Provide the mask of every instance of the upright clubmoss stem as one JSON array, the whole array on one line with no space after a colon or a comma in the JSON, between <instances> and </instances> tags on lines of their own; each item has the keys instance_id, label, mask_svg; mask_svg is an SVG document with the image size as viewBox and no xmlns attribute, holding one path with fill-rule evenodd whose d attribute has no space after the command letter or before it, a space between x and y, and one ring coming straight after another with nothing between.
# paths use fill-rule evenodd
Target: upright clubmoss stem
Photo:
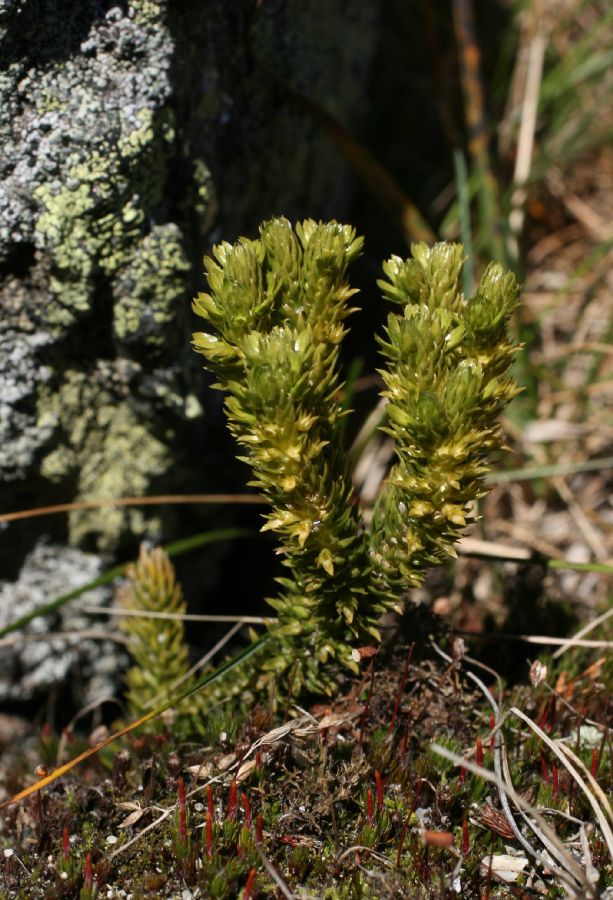
<instances>
[{"instance_id":1,"label":"upright clubmoss stem","mask_svg":"<svg viewBox=\"0 0 613 900\"><path fill-rule=\"evenodd\" d=\"M388 423L384 430L395 440L396 460L374 511L371 546L375 580L381 592L397 593L419 583L428 568L455 554L453 547L472 515L473 502L485 493L484 480L491 454L504 446L498 415L519 391L507 372L517 349L506 334L509 317L517 305L519 288L513 275L495 263L486 268L473 298L464 298L461 289L463 246L441 243L430 248L423 244L413 245L410 260L393 257L384 264L385 279L378 283L387 299L400 306L400 313L389 314L385 339L379 340L386 366L381 370L386 386Z\"/></svg>"},{"instance_id":2,"label":"upright clubmoss stem","mask_svg":"<svg viewBox=\"0 0 613 900\"><path fill-rule=\"evenodd\" d=\"M227 422L255 476L251 483L266 495L272 507L263 529L275 532L288 576L280 579L282 595L269 601L279 615L275 628L281 651L270 656L267 670L279 673L300 659L299 680L315 691L325 686L321 666L331 657L351 666L350 645L377 638L376 621L389 605L371 591L367 542L359 509L351 503L352 488L342 444L339 353L354 291L346 281L346 268L360 253L362 243L350 226L307 220L293 229L286 219L275 219L261 225L259 239L219 245L205 262L210 293L198 295L193 310L205 319L211 331L194 334L194 346L219 379L216 386L226 391Z\"/></svg>"}]
</instances>

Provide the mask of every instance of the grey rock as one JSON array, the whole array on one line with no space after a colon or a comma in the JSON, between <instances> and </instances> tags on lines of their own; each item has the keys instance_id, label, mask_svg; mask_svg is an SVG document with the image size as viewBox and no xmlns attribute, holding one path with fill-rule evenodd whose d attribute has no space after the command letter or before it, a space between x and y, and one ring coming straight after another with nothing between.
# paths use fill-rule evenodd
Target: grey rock
<instances>
[{"instance_id":1,"label":"grey rock","mask_svg":"<svg viewBox=\"0 0 613 900\"><path fill-rule=\"evenodd\" d=\"M110 640L94 640L85 635L93 630L101 631L98 620L76 611L74 605L68 604L53 614L35 619L17 635L13 647L0 646L0 700L16 702L45 699L51 690L61 690L78 707L111 695L117 690L117 673L125 659L125 652ZM16 583L0 582L0 628L40 607L55 597L69 592L100 574L100 560L95 556L70 547L52 546L41 543L28 556ZM98 588L88 593L87 604L106 604L110 598L110 588Z\"/></svg>"},{"instance_id":2,"label":"grey rock","mask_svg":"<svg viewBox=\"0 0 613 900\"><path fill-rule=\"evenodd\" d=\"M50 342L49 336L42 332L37 334L3 334L0 328L0 446L6 449L0 454L0 481L9 482L25 478L35 459L37 450L45 445L53 432L53 424L48 420L43 426L36 423L35 408L38 387L50 379L51 371L48 366L32 367L32 361L38 349Z\"/></svg>"}]
</instances>

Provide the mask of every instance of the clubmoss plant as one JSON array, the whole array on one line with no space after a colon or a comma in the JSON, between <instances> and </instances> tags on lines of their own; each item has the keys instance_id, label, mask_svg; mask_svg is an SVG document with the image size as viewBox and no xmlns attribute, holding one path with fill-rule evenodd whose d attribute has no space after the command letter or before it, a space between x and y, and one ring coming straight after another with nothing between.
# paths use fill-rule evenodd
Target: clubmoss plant
<instances>
[{"instance_id":1,"label":"clubmoss plant","mask_svg":"<svg viewBox=\"0 0 613 900\"><path fill-rule=\"evenodd\" d=\"M403 590L418 583L427 569L450 554L470 514L473 502L484 493L483 480L489 455L503 445L497 415L518 391L506 373L516 349L507 337L507 323L519 297L515 278L494 264L486 270L475 296L466 301L459 288L464 249L458 244L414 245L411 260L393 257L383 267L388 280L379 283L386 297L401 306L402 314L390 314L382 347L389 423L386 429L396 441L397 461L376 507L372 529L368 532L354 499L342 441L339 353L354 292L346 280L347 269L363 245L350 226L306 220L293 229L287 220L279 218L261 224L259 239L219 244L205 261L210 293L198 295L193 308L211 330L194 334L194 345L218 380L214 387L226 392L225 405L229 426L255 476L250 483L266 495L271 507L263 529L275 532L289 576L279 579L283 594L269 601L278 615L266 668L279 672L299 661L299 682L317 691L329 686L323 666L330 659L352 666L351 648L380 639L376 624L382 612L397 607Z\"/></svg>"},{"instance_id":2,"label":"clubmoss plant","mask_svg":"<svg viewBox=\"0 0 613 900\"><path fill-rule=\"evenodd\" d=\"M183 622L179 617L187 611L171 560L161 548L150 548L142 544L138 561L127 569L127 580L120 589L117 596L118 605L128 611L171 614L174 618L162 619L155 617L129 616L121 619L121 627L129 639L128 648L135 664L126 673L127 702L133 716L137 717L177 692L177 683L186 689L194 679L185 679L190 666ZM204 697L196 694L178 705L180 731L192 734L204 730ZM157 719L152 721L150 728L159 727Z\"/></svg>"}]
</instances>

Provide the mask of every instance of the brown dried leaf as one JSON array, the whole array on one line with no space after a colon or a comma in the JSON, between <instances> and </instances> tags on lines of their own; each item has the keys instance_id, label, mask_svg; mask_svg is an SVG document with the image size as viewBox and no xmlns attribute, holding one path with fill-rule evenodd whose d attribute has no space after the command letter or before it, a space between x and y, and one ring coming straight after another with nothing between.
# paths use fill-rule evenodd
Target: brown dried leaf
<instances>
[{"instance_id":1,"label":"brown dried leaf","mask_svg":"<svg viewBox=\"0 0 613 900\"><path fill-rule=\"evenodd\" d=\"M138 808L132 812L120 823L119 828L127 828L137 823L141 819L145 812L145 809Z\"/></svg>"},{"instance_id":2,"label":"brown dried leaf","mask_svg":"<svg viewBox=\"0 0 613 900\"><path fill-rule=\"evenodd\" d=\"M250 759L243 763L240 767L236 776L236 780L239 784L246 780L250 776L252 772L256 767L256 759Z\"/></svg>"}]
</instances>

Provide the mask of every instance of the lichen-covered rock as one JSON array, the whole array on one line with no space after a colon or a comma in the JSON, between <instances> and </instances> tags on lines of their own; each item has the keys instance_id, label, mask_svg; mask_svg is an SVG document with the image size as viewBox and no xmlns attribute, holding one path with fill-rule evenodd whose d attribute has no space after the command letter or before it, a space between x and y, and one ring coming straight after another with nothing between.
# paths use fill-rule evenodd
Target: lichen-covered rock
<instances>
[{"instance_id":1,"label":"lichen-covered rock","mask_svg":"<svg viewBox=\"0 0 613 900\"><path fill-rule=\"evenodd\" d=\"M214 480L202 467L206 438L203 415L205 385L189 349L190 301L201 282L201 254L217 239L252 230L263 217L282 212L290 217L340 215L348 181L345 162L283 86L289 85L308 94L348 124L360 110L372 47L378 0L349 5L343 0L274 0L180 4L162 0L51 0L43 5L23 0L0 0L0 473L5 510L58 502L207 488ZM65 531L48 519L4 529L0 565L10 563L14 575L37 539L50 535L71 545L109 554L144 537L170 536L165 510L106 509L71 513Z\"/></svg>"},{"instance_id":2,"label":"lichen-covered rock","mask_svg":"<svg viewBox=\"0 0 613 900\"><path fill-rule=\"evenodd\" d=\"M180 354L180 342L183 337L182 329L172 329L177 317L177 311L185 294L185 276L190 267L182 245L181 232L175 223L158 226L154 226L139 244L131 260L118 274L113 286L115 300L113 308L113 331L118 352L136 358L141 355L172 365Z\"/></svg>"},{"instance_id":3,"label":"lichen-covered rock","mask_svg":"<svg viewBox=\"0 0 613 900\"><path fill-rule=\"evenodd\" d=\"M162 215L168 161L175 148L169 73L174 47L160 4L50 3L42 10L25 3L4 3L0 19L5 35L1 57L8 62L0 86L0 139L4 148L0 192L0 260L5 272L0 343L7 351L0 369L2 406L0 473L14 484L22 505L28 494L23 482L36 471L37 503L44 495L46 481L68 500L146 491L151 480L170 464L171 429L167 429L166 443L151 437L151 415L130 396L136 367L165 384L181 369L177 355L188 285L183 233L176 222L153 222ZM94 512L81 529L70 525L70 541L77 544L85 532L94 535L100 549L115 547L123 534L137 523L138 517L122 514L100 516ZM174 357L158 353L166 329ZM139 363L126 364L133 354L141 354ZM149 340L158 354L146 354Z\"/></svg>"},{"instance_id":4,"label":"lichen-covered rock","mask_svg":"<svg viewBox=\"0 0 613 900\"><path fill-rule=\"evenodd\" d=\"M165 472L171 463L168 447L137 414L128 403L117 403L116 396L100 382L92 381L86 374L72 371L67 373L59 391L42 399L39 423L43 429L59 427L64 439L41 461L41 474L50 481L63 480L68 473L76 484L78 496L84 501L100 497L143 496L152 478ZM98 547L112 549L104 544L106 538L119 532L126 517L134 534L142 533L144 525L142 512L136 508L126 512L117 508L102 508L94 510L73 511L69 515L69 535L72 544L82 543L86 535L97 536ZM123 370L138 367L118 363L106 374L109 381L115 373L121 385L130 376ZM149 521L149 530L155 528L154 521Z\"/></svg>"},{"instance_id":5,"label":"lichen-covered rock","mask_svg":"<svg viewBox=\"0 0 613 900\"><path fill-rule=\"evenodd\" d=\"M34 400L38 391L50 378L50 370L48 366L33 367L32 361L40 347L49 342L49 337L43 333L36 334L4 334L0 328L0 448L10 448L10 452L0 452L0 481L7 483L24 478L35 460L37 449L45 446L52 433L52 426L38 421L35 414Z\"/></svg>"}]
</instances>

